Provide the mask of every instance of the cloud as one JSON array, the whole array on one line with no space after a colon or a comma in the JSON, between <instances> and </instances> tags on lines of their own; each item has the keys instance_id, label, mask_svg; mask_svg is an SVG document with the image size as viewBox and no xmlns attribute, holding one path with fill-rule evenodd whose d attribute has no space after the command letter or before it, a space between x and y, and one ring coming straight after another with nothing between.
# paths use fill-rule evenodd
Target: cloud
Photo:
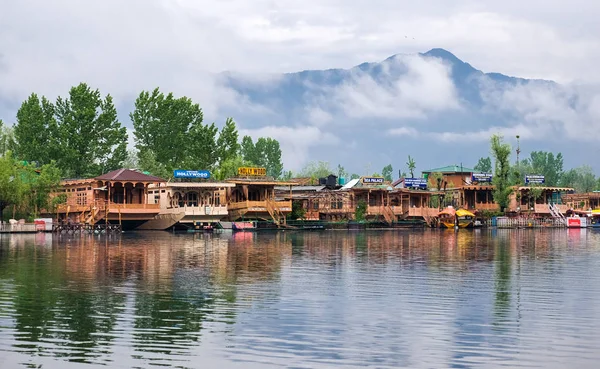
<instances>
[{"instance_id":1,"label":"cloud","mask_svg":"<svg viewBox=\"0 0 600 369\"><path fill-rule=\"evenodd\" d=\"M316 127L293 127L267 126L257 129L240 129L240 136L248 135L256 139L260 137L270 137L279 141L282 152L282 160L287 170L299 171L307 161L309 156L309 149L319 146L334 146L340 143L340 139L331 133L324 132Z\"/></svg>"},{"instance_id":2,"label":"cloud","mask_svg":"<svg viewBox=\"0 0 600 369\"><path fill-rule=\"evenodd\" d=\"M447 110L455 110L460 108L455 87L452 81L449 68L438 59L426 58L415 55L406 55L393 57L378 65L382 69L377 71L354 68L350 71L350 75L341 85L333 87L326 87L316 93L317 97L314 103L319 105L311 109L329 110L336 112L343 116L356 119L369 118L399 119L404 118L425 118L429 113Z\"/></svg>"},{"instance_id":3,"label":"cloud","mask_svg":"<svg viewBox=\"0 0 600 369\"><path fill-rule=\"evenodd\" d=\"M419 136L419 133L415 128L411 127L400 127L396 128L390 129L387 131L390 135L399 136L415 137Z\"/></svg>"}]
</instances>

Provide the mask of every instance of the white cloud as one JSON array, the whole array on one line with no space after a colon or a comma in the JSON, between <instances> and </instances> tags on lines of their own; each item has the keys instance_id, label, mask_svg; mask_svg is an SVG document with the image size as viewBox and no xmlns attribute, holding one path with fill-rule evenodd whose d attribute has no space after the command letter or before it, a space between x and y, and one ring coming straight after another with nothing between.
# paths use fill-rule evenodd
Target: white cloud
<instances>
[{"instance_id":1,"label":"white cloud","mask_svg":"<svg viewBox=\"0 0 600 369\"><path fill-rule=\"evenodd\" d=\"M411 127L399 127L397 128L389 129L388 132L390 135L399 136L415 137L419 136L419 133L415 128Z\"/></svg>"},{"instance_id":2,"label":"white cloud","mask_svg":"<svg viewBox=\"0 0 600 369\"><path fill-rule=\"evenodd\" d=\"M308 160L308 150L316 146L325 145L338 145L340 142L339 138L330 133L324 132L316 127L292 127L268 126L251 130L240 128L240 136L248 135L256 139L260 137L269 137L279 141L282 152L282 159L286 170L299 171Z\"/></svg>"},{"instance_id":3,"label":"white cloud","mask_svg":"<svg viewBox=\"0 0 600 369\"><path fill-rule=\"evenodd\" d=\"M392 58L379 65L382 69L375 78L368 72L357 69L352 70L349 79L339 86L318 91L315 99L319 109L327 108L339 112L346 117L359 119L364 118L424 118L429 113L460 108L455 87L451 79L449 68L439 60L412 55L405 55ZM403 70L400 75L397 70Z\"/></svg>"}]
</instances>

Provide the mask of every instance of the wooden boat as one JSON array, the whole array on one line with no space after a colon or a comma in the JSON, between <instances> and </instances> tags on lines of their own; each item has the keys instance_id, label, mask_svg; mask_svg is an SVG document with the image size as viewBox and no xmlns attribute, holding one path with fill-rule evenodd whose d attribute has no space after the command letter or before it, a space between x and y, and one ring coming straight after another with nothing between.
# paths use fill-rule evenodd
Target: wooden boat
<instances>
[{"instance_id":1,"label":"wooden boat","mask_svg":"<svg viewBox=\"0 0 600 369\"><path fill-rule=\"evenodd\" d=\"M232 230L237 232L242 231L252 231L256 230L256 226L254 222L232 222Z\"/></svg>"},{"instance_id":2,"label":"wooden boat","mask_svg":"<svg viewBox=\"0 0 600 369\"><path fill-rule=\"evenodd\" d=\"M458 209L455 214L457 219L457 221L459 228L472 228L474 225L475 215L472 213L464 209Z\"/></svg>"},{"instance_id":3,"label":"wooden boat","mask_svg":"<svg viewBox=\"0 0 600 369\"><path fill-rule=\"evenodd\" d=\"M456 224L456 213L455 209L451 207L447 207L439 213L438 217L440 226L442 227L449 228L454 228Z\"/></svg>"}]
</instances>

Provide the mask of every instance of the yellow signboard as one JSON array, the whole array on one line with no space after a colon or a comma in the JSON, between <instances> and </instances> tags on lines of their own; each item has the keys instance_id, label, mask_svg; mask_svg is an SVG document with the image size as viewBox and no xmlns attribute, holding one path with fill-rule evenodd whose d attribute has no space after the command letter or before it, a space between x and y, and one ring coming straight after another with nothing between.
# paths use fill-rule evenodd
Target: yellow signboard
<instances>
[{"instance_id":1,"label":"yellow signboard","mask_svg":"<svg viewBox=\"0 0 600 369\"><path fill-rule=\"evenodd\" d=\"M265 168L251 167L242 167L238 168L238 175L243 176L266 176L266 170Z\"/></svg>"}]
</instances>

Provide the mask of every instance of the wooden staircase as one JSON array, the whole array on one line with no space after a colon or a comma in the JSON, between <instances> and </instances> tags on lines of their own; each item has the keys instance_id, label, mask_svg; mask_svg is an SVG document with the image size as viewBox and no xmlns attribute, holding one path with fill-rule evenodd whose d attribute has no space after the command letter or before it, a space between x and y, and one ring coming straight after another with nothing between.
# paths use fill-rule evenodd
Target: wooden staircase
<instances>
[{"instance_id":1,"label":"wooden staircase","mask_svg":"<svg viewBox=\"0 0 600 369\"><path fill-rule=\"evenodd\" d=\"M382 207L382 213L387 224L391 225L394 223L395 219L395 214L391 206L387 205Z\"/></svg>"},{"instance_id":2,"label":"wooden staircase","mask_svg":"<svg viewBox=\"0 0 600 369\"><path fill-rule=\"evenodd\" d=\"M286 224L286 218L279 208L275 205L274 201L270 200L271 199L266 199L265 204L266 204L266 208L269 214L277 226L285 226Z\"/></svg>"}]
</instances>

